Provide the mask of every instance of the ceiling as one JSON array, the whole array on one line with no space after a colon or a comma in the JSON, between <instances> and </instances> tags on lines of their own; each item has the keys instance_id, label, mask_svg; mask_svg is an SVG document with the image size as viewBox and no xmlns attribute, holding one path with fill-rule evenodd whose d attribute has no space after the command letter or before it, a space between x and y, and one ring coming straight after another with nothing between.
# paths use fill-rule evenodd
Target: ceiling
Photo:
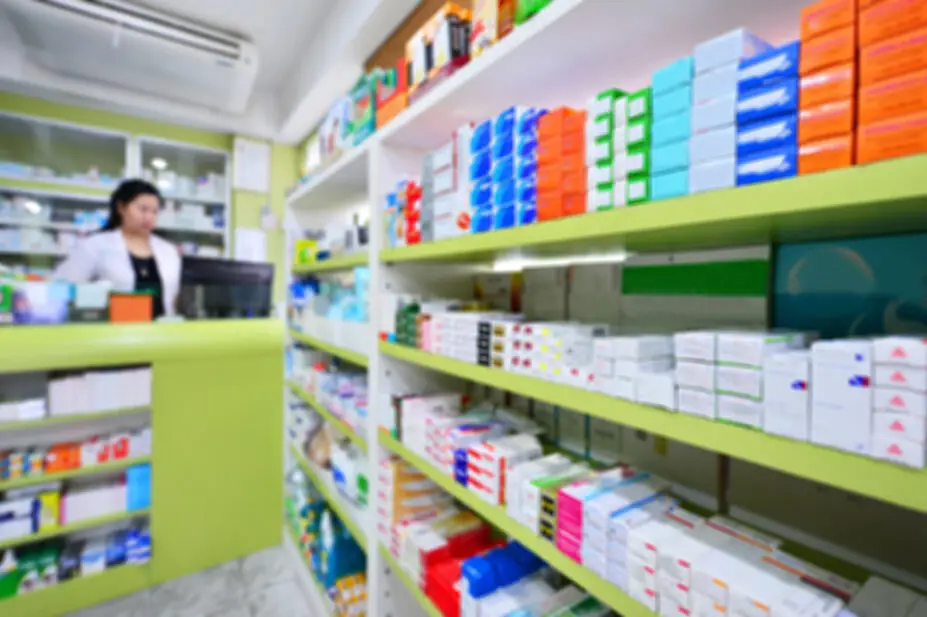
<instances>
[{"instance_id":1,"label":"ceiling","mask_svg":"<svg viewBox=\"0 0 927 617\"><path fill-rule=\"evenodd\" d=\"M165 88L165 96L154 95L122 83L106 83L102 77L125 73L126 67L116 67L108 55L90 70L102 76L62 73L55 62L47 62L48 50L36 50L32 37L21 37L23 20L16 21L13 6L35 0L0 0L0 89L71 103L89 104L102 109L208 129L274 139L286 143L298 143L314 128L336 97L342 95L362 73L364 61L408 15L421 0L121 0L125 4L154 11L186 23L231 34L253 43L257 51L257 71L246 110L233 113L203 106L200 101L181 101ZM93 42L102 38L105 51L109 37L117 38L110 24ZM166 58L162 62L178 62L166 74L185 71L184 63ZM59 40L49 29L46 39Z\"/></svg>"}]
</instances>

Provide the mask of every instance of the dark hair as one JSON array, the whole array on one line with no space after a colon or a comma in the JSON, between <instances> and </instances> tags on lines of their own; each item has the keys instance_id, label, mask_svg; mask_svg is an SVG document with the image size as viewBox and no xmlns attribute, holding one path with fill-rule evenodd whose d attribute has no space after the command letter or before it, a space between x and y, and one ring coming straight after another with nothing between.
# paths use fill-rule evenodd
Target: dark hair
<instances>
[{"instance_id":1,"label":"dark hair","mask_svg":"<svg viewBox=\"0 0 927 617\"><path fill-rule=\"evenodd\" d=\"M122 182L113 192L110 197L109 204L109 216L107 221L101 231L110 231L115 230L121 227L122 221L121 215L119 211L119 207L130 203L140 196L145 195L153 195L158 199L159 205L163 203L163 199L161 194L157 188L151 183L147 181L139 179L130 179Z\"/></svg>"}]
</instances>

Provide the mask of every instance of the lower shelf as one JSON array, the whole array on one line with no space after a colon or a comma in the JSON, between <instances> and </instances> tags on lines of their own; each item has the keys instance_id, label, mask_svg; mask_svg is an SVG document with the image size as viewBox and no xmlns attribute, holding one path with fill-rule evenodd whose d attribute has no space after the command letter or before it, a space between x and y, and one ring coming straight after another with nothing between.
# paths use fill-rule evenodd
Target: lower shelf
<instances>
[{"instance_id":1,"label":"lower shelf","mask_svg":"<svg viewBox=\"0 0 927 617\"><path fill-rule=\"evenodd\" d=\"M150 564L128 565L113 568L98 574L74 579L31 593L0 601L0 613L5 617L57 617L141 591L150 586Z\"/></svg>"},{"instance_id":2,"label":"lower shelf","mask_svg":"<svg viewBox=\"0 0 927 617\"><path fill-rule=\"evenodd\" d=\"M382 555L389 566L392 573L412 595L422 608L428 617L443 617L443 615L430 599L399 565L388 549L381 544L379 548Z\"/></svg>"},{"instance_id":3,"label":"lower shelf","mask_svg":"<svg viewBox=\"0 0 927 617\"><path fill-rule=\"evenodd\" d=\"M0 551L15 547L38 542L97 527L102 527L114 523L148 516L150 511L145 509L128 512L124 512L86 520L71 524L13 539L0 541Z\"/></svg>"},{"instance_id":4,"label":"lower shelf","mask_svg":"<svg viewBox=\"0 0 927 617\"><path fill-rule=\"evenodd\" d=\"M314 615L321 617L325 615L330 616L334 614L332 604L322 586L312 573L310 565L301 546L299 539L290 522L285 520L284 525L285 530L284 537L284 542L295 561L298 561L298 578L308 597Z\"/></svg>"}]
</instances>

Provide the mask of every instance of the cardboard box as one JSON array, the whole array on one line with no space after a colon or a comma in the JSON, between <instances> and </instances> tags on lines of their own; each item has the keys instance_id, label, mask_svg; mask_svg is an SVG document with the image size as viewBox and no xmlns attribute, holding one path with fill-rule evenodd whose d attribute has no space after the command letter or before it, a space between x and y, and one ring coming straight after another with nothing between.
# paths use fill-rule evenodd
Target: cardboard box
<instances>
[{"instance_id":1,"label":"cardboard box","mask_svg":"<svg viewBox=\"0 0 927 617\"><path fill-rule=\"evenodd\" d=\"M800 65L800 74L804 76L833 66L855 61L856 55L856 28L849 26L832 31L807 41L803 41Z\"/></svg>"},{"instance_id":2,"label":"cardboard box","mask_svg":"<svg viewBox=\"0 0 927 617\"><path fill-rule=\"evenodd\" d=\"M862 126L895 119L919 112L927 108L927 70L908 74L873 85L861 87L859 94L859 122Z\"/></svg>"},{"instance_id":3,"label":"cardboard box","mask_svg":"<svg viewBox=\"0 0 927 617\"><path fill-rule=\"evenodd\" d=\"M907 74L927 69L927 28L922 28L860 49L859 56L859 68L860 84L865 87L871 85Z\"/></svg>"},{"instance_id":4,"label":"cardboard box","mask_svg":"<svg viewBox=\"0 0 927 617\"><path fill-rule=\"evenodd\" d=\"M802 175L823 172L853 166L855 158L855 134L849 134L841 136L803 144L799 148L799 174Z\"/></svg>"},{"instance_id":5,"label":"cardboard box","mask_svg":"<svg viewBox=\"0 0 927 617\"><path fill-rule=\"evenodd\" d=\"M882 122L865 125L860 125L857 130L857 149L856 158L858 164L864 164L916 154L927 152L927 111Z\"/></svg>"}]
</instances>

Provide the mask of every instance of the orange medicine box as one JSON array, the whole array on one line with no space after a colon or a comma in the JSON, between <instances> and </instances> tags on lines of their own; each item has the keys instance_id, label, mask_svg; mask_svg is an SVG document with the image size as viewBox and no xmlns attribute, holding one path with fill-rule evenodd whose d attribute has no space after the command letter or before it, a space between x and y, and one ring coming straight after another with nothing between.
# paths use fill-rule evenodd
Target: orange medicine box
<instances>
[{"instance_id":1,"label":"orange medicine box","mask_svg":"<svg viewBox=\"0 0 927 617\"><path fill-rule=\"evenodd\" d=\"M803 175L843 168L852 166L854 161L854 134L850 134L819 141L804 144L799 147L799 174Z\"/></svg>"},{"instance_id":2,"label":"orange medicine box","mask_svg":"<svg viewBox=\"0 0 927 617\"><path fill-rule=\"evenodd\" d=\"M804 41L837 29L854 25L857 17L857 5L856 0L822 0L804 8L801 13L801 39Z\"/></svg>"},{"instance_id":3,"label":"orange medicine box","mask_svg":"<svg viewBox=\"0 0 927 617\"><path fill-rule=\"evenodd\" d=\"M858 23L860 47L864 47L895 37L909 31L927 27L927 0L883 0L882 2L872 3L859 13Z\"/></svg>"},{"instance_id":4,"label":"orange medicine box","mask_svg":"<svg viewBox=\"0 0 927 617\"><path fill-rule=\"evenodd\" d=\"M580 192L568 192L564 194L562 199L563 215L570 216L582 214L586 213L586 208L587 192L584 187Z\"/></svg>"},{"instance_id":5,"label":"orange medicine box","mask_svg":"<svg viewBox=\"0 0 927 617\"><path fill-rule=\"evenodd\" d=\"M572 109L567 107L560 107L549 112L541 117L538 121L538 134L539 138L557 135L576 127L583 128L585 121L585 111Z\"/></svg>"},{"instance_id":6,"label":"orange medicine box","mask_svg":"<svg viewBox=\"0 0 927 617\"><path fill-rule=\"evenodd\" d=\"M851 133L855 128L854 99L851 98L814 107L800 110L799 115L799 144L804 144Z\"/></svg>"},{"instance_id":7,"label":"orange medicine box","mask_svg":"<svg viewBox=\"0 0 927 617\"><path fill-rule=\"evenodd\" d=\"M856 76L855 65L850 62L807 75L800 80L800 107L814 107L830 102L856 97Z\"/></svg>"},{"instance_id":8,"label":"orange medicine box","mask_svg":"<svg viewBox=\"0 0 927 617\"><path fill-rule=\"evenodd\" d=\"M856 31L853 26L842 28L820 36L808 41L802 41L799 69L802 76L839 64L855 61L856 51Z\"/></svg>"},{"instance_id":9,"label":"orange medicine box","mask_svg":"<svg viewBox=\"0 0 927 617\"><path fill-rule=\"evenodd\" d=\"M927 71L920 71L862 88L859 93L859 124L870 124L919 112L927 109Z\"/></svg>"},{"instance_id":10,"label":"orange medicine box","mask_svg":"<svg viewBox=\"0 0 927 617\"><path fill-rule=\"evenodd\" d=\"M546 191L538 191L537 198L537 219L540 221L551 220L563 217L563 197L559 190L555 191Z\"/></svg>"},{"instance_id":11,"label":"orange medicine box","mask_svg":"<svg viewBox=\"0 0 927 617\"><path fill-rule=\"evenodd\" d=\"M916 71L927 69L927 28L911 32L862 48L859 55L860 85L865 86Z\"/></svg>"},{"instance_id":12,"label":"orange medicine box","mask_svg":"<svg viewBox=\"0 0 927 617\"><path fill-rule=\"evenodd\" d=\"M883 122L858 127L857 158L857 163L862 164L927 152L927 112L919 113Z\"/></svg>"}]
</instances>

